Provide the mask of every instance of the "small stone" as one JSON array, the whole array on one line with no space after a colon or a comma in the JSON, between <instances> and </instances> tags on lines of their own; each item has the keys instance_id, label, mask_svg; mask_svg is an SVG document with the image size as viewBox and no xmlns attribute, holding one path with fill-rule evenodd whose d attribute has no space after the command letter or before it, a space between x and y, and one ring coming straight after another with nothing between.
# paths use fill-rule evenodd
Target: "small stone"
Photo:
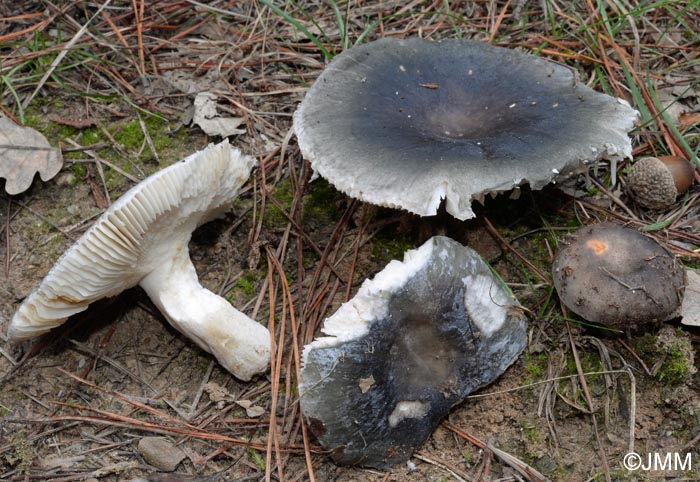
<instances>
[{"instance_id":1,"label":"small stone","mask_svg":"<svg viewBox=\"0 0 700 482\"><path fill-rule=\"evenodd\" d=\"M178 465L186 456L184 452L167 439L162 437L144 437L139 441L137 450L150 465L164 471L174 471Z\"/></svg>"}]
</instances>

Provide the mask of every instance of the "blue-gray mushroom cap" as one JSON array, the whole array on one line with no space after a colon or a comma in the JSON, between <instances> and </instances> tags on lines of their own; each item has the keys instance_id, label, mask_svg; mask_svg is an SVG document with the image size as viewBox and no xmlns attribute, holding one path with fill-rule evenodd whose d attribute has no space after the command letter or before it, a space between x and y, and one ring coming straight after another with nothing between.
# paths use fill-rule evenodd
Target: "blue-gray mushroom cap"
<instances>
[{"instance_id":1,"label":"blue-gray mushroom cap","mask_svg":"<svg viewBox=\"0 0 700 482\"><path fill-rule=\"evenodd\" d=\"M627 132L632 129L638 113L623 100L597 92L577 81L573 70L543 58L475 41L451 39L438 42L414 38L402 40L386 38L349 49L336 56L313 84L294 115L294 126L302 154L310 161L314 170L348 195L377 205L402 208L420 215L433 215L444 198L447 211L460 220L473 217L472 200L527 184L536 189L579 170L582 164L605 158L613 162L631 156L631 142Z\"/></svg>"}]
</instances>

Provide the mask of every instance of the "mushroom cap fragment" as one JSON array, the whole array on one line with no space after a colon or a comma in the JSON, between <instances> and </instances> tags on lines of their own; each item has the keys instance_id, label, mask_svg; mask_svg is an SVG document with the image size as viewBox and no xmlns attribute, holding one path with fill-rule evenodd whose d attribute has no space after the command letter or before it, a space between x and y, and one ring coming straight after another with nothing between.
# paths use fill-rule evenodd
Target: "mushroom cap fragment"
<instances>
[{"instance_id":1,"label":"mushroom cap fragment","mask_svg":"<svg viewBox=\"0 0 700 482\"><path fill-rule=\"evenodd\" d=\"M580 168L581 163L605 158L615 161L631 156L631 142L626 132L632 129L637 113L623 100L601 94L578 82L573 70L542 58L480 42L454 39L436 42L415 38L401 40L385 38L347 50L336 56L314 83L293 117L300 149L316 171L346 194L377 205L402 208L420 215L434 215L442 199L446 199L446 210L459 219L473 218L471 199L483 199L485 194L506 191L526 183L537 190L559 177L568 175Z\"/></svg>"},{"instance_id":2,"label":"mushroom cap fragment","mask_svg":"<svg viewBox=\"0 0 700 482\"><path fill-rule=\"evenodd\" d=\"M685 285L685 273L683 267L676 261L671 253L652 239L635 230L612 223L605 222L581 228L563 241L554 259L552 270L554 285L562 302L573 311L586 320L621 328L654 321L664 321L678 315Z\"/></svg>"},{"instance_id":3,"label":"mushroom cap fragment","mask_svg":"<svg viewBox=\"0 0 700 482\"><path fill-rule=\"evenodd\" d=\"M405 461L430 434L449 409L474 390L495 380L516 358L526 345L526 328L519 305L476 252L448 238L434 237L419 248L406 253L403 262L393 261L373 279L365 281L356 296L325 321L322 331L326 334L305 347L299 387L301 405L305 419L324 447L329 449L337 462L382 468Z\"/></svg>"}]
</instances>

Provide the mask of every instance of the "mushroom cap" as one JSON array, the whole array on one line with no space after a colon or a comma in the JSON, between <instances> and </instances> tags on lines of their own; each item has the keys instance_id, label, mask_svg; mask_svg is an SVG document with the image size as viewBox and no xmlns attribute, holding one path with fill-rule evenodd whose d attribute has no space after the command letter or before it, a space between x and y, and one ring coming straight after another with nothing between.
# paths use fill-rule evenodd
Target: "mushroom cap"
<instances>
[{"instance_id":1,"label":"mushroom cap","mask_svg":"<svg viewBox=\"0 0 700 482\"><path fill-rule=\"evenodd\" d=\"M8 332L9 338L18 341L38 336L63 323L69 317L86 309L90 303L102 298L114 296L135 285L178 250L186 250L193 230L198 226L224 213L248 177L256 161L225 142L212 145L154 174L132 188L108 208L89 230L62 255L37 288L23 302L11 320Z\"/></svg>"},{"instance_id":2,"label":"mushroom cap","mask_svg":"<svg viewBox=\"0 0 700 482\"><path fill-rule=\"evenodd\" d=\"M533 189L540 189L557 177L579 169L581 163L606 158L614 161L631 156L631 143L627 133L633 126L638 113L623 100L601 94L576 81L575 74L569 68L535 56L474 41L452 39L437 42L414 38L402 40L385 38L344 51L336 56L314 83L294 115L294 125L301 152L317 172L346 194L377 205L402 208L420 215L434 215L444 197L447 211L460 220L473 217L471 199L483 199L484 194L505 191L529 182Z\"/></svg>"},{"instance_id":3,"label":"mushroom cap","mask_svg":"<svg viewBox=\"0 0 700 482\"><path fill-rule=\"evenodd\" d=\"M648 157L642 158L634 162L627 179L627 187L637 202L644 207L655 210L662 210L671 206L675 201L677 196L688 189L692 183L695 168L686 160L675 156L663 156L662 158Z\"/></svg>"},{"instance_id":4,"label":"mushroom cap","mask_svg":"<svg viewBox=\"0 0 700 482\"><path fill-rule=\"evenodd\" d=\"M476 389L492 382L514 361L526 345L526 326L517 302L476 252L446 237L433 237L420 248L406 252L403 262L393 261L373 279L365 281L355 297L340 307L337 312L325 321L322 331L326 334L305 347L299 384L300 402L306 421L324 447L329 449L337 462L383 468L407 460L415 449L426 439L452 406Z\"/></svg>"},{"instance_id":5,"label":"mushroom cap","mask_svg":"<svg viewBox=\"0 0 700 482\"><path fill-rule=\"evenodd\" d=\"M554 285L562 302L574 312L586 320L611 326L624 327L655 321L664 321L677 315L682 298L685 282L684 270L671 253L652 239L635 230L612 223L606 222L582 227L563 241L554 259L552 270Z\"/></svg>"}]
</instances>

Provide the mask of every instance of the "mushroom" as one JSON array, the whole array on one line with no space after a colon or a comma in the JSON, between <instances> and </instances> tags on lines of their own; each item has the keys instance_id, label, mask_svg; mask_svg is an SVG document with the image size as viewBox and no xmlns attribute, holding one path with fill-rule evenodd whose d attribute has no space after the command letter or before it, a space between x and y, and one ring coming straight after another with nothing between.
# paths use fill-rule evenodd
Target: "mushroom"
<instances>
[{"instance_id":1,"label":"mushroom","mask_svg":"<svg viewBox=\"0 0 700 482\"><path fill-rule=\"evenodd\" d=\"M627 187L638 204L653 210L662 210L671 206L675 201L678 195L685 193L691 186L694 178L695 169L691 163L685 159L677 156L661 156L657 157L645 157L638 160L633 164L627 179Z\"/></svg>"},{"instance_id":2,"label":"mushroom","mask_svg":"<svg viewBox=\"0 0 700 482\"><path fill-rule=\"evenodd\" d=\"M407 460L453 406L473 391L492 382L511 365L526 345L526 326L518 303L502 282L476 252L446 237L433 237L420 247L405 253L403 262L394 260L372 279L364 282L356 296L325 321L322 331L326 334L304 348L299 384L300 402L304 416L312 431L337 462L383 468Z\"/></svg>"},{"instance_id":3,"label":"mushroom","mask_svg":"<svg viewBox=\"0 0 700 482\"><path fill-rule=\"evenodd\" d=\"M631 155L631 143L627 132L632 129L637 113L625 101L596 92L577 81L573 70L542 58L480 42L454 39L437 42L414 38L402 40L385 38L344 51L333 59L309 90L294 115L294 127L302 154L310 161L314 170L348 195L382 206L399 207L420 215L434 215L444 198L447 211L460 220L474 217L471 199L483 200L486 194L501 192L529 183L533 190L578 171L583 163L606 158L614 162Z\"/></svg>"},{"instance_id":4,"label":"mushroom","mask_svg":"<svg viewBox=\"0 0 700 482\"><path fill-rule=\"evenodd\" d=\"M632 328L636 325L656 321L665 321L678 315L685 284L685 271L669 251L650 238L633 229L607 222L582 227L564 240L554 259L552 270L554 285L562 302L571 310L586 320L618 328Z\"/></svg>"},{"instance_id":5,"label":"mushroom","mask_svg":"<svg viewBox=\"0 0 700 482\"><path fill-rule=\"evenodd\" d=\"M255 159L243 154L225 141L195 154L154 174L132 188L110 207L80 239L63 254L38 287L23 302L10 322L8 337L16 341L25 340L42 334L65 322L67 318L86 309L89 304L104 297L111 297L137 284L141 286L170 323L206 351L212 353L225 368L244 381L266 369L269 360L270 346L268 330L231 306L226 300L201 286L189 256L188 243L195 228L223 214L230 206L255 165Z\"/></svg>"}]
</instances>

